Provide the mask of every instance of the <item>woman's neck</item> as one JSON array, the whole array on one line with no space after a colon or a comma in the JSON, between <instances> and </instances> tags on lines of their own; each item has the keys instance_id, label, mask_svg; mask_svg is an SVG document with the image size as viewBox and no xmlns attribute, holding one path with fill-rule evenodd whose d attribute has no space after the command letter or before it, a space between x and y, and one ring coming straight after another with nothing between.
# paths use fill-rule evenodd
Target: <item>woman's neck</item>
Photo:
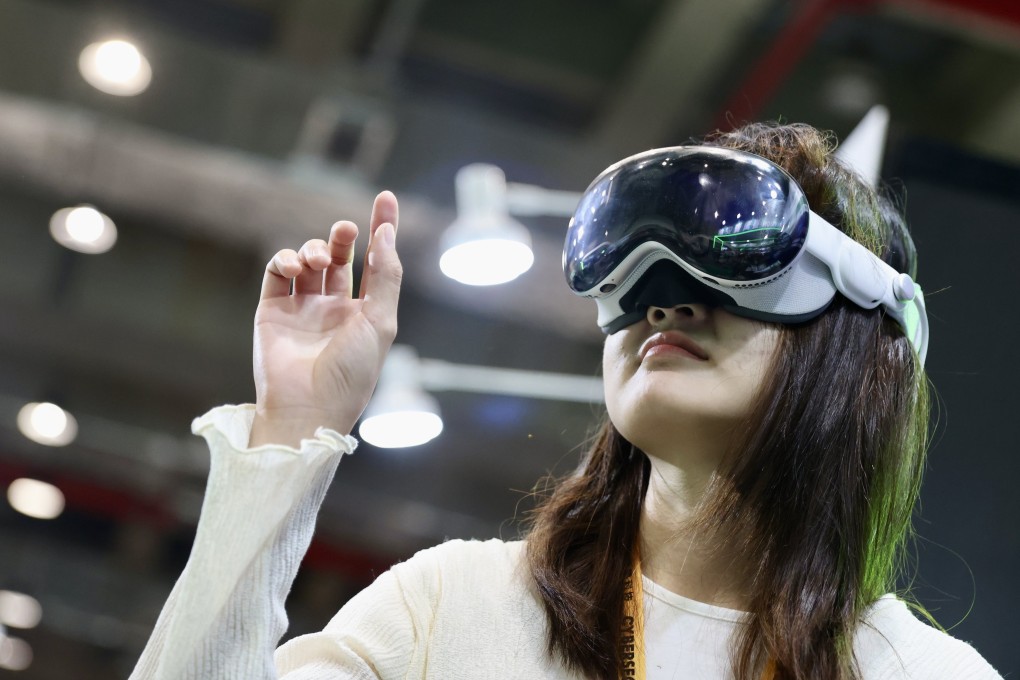
<instances>
[{"instance_id":1,"label":"woman's neck","mask_svg":"<svg viewBox=\"0 0 1020 680\"><path fill-rule=\"evenodd\" d=\"M640 526L640 543L643 574L660 586L679 595L714 605L747 611L748 599L742 575L746 573L747 559L728 541L720 544L719 533L700 529L693 520L714 475L715 470L682 469L653 457L648 489L643 505Z\"/></svg>"}]
</instances>

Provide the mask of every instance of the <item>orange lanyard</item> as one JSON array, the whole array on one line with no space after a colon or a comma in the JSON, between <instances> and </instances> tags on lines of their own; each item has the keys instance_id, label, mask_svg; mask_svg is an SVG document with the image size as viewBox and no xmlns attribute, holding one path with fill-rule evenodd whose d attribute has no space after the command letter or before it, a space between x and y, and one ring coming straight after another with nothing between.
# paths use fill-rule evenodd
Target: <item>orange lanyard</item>
<instances>
[{"instance_id":1,"label":"orange lanyard","mask_svg":"<svg viewBox=\"0 0 1020 680\"><path fill-rule=\"evenodd\" d=\"M639 555L636 549L632 574L624 580L624 610L623 629L621 639L621 680L645 680L646 674L644 643L643 589Z\"/></svg>"},{"instance_id":2,"label":"orange lanyard","mask_svg":"<svg viewBox=\"0 0 1020 680\"><path fill-rule=\"evenodd\" d=\"M642 575L639 556L635 548L632 574L624 581L624 610L623 629L621 639L621 663L620 676L621 680L646 680L646 663L644 647L644 612ZM776 671L774 660L768 659L761 680L774 680Z\"/></svg>"}]
</instances>

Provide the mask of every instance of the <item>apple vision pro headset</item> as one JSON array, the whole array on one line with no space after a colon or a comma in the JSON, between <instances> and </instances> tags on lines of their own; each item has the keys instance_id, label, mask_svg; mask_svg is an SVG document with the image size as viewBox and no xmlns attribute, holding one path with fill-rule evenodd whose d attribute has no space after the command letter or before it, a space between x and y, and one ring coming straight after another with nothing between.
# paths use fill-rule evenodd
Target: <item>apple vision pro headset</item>
<instances>
[{"instance_id":1,"label":"apple vision pro headset","mask_svg":"<svg viewBox=\"0 0 1020 680\"><path fill-rule=\"evenodd\" d=\"M615 163L596 178L583 195L568 228L563 257L564 272L572 292L597 301L599 327L611 334L643 318L649 306L671 307L692 302L713 305L739 316L770 322L801 323L822 314L838 292L863 309L880 307L902 327L923 365L927 353L928 329L923 293L908 274L901 273L810 209L804 192L794 178L774 163L754 154L713 146L683 146L646 151Z\"/></svg>"}]
</instances>

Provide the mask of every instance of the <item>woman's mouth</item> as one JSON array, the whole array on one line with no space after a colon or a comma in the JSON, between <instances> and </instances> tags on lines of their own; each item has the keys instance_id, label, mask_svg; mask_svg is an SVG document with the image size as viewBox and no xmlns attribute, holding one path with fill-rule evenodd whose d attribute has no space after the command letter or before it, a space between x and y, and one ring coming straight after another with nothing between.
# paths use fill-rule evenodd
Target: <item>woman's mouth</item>
<instances>
[{"instance_id":1,"label":"woman's mouth","mask_svg":"<svg viewBox=\"0 0 1020 680\"><path fill-rule=\"evenodd\" d=\"M642 360L650 356L682 356L701 361L705 361L709 359L708 353L684 333L674 330L653 334L642 344L639 353Z\"/></svg>"}]
</instances>

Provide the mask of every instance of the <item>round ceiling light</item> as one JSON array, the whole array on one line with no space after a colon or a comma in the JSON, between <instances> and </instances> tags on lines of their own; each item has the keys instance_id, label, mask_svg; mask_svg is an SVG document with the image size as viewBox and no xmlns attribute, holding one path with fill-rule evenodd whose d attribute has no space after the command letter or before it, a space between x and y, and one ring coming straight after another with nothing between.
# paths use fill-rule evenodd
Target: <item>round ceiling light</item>
<instances>
[{"instance_id":1,"label":"round ceiling light","mask_svg":"<svg viewBox=\"0 0 1020 680\"><path fill-rule=\"evenodd\" d=\"M37 403L31 402L21 408L17 417L17 424L19 429L24 436L40 444L51 446L64 446L71 443L76 438L78 427L74 416L55 404L47 402Z\"/></svg>"},{"instance_id":2,"label":"round ceiling light","mask_svg":"<svg viewBox=\"0 0 1020 680\"><path fill-rule=\"evenodd\" d=\"M42 609L40 603L35 598L25 594L7 590L0 590L0 624L14 628L31 629L38 625L42 617Z\"/></svg>"},{"instance_id":3,"label":"round ceiling light","mask_svg":"<svg viewBox=\"0 0 1020 680\"><path fill-rule=\"evenodd\" d=\"M0 636L0 668L15 671L19 671L27 669L31 665L32 659L32 650L28 643L18 638L4 636Z\"/></svg>"},{"instance_id":4,"label":"round ceiling light","mask_svg":"<svg viewBox=\"0 0 1020 680\"><path fill-rule=\"evenodd\" d=\"M109 40L91 44L84 48L79 58L79 70L86 81L96 88L106 93L118 96L133 96L145 91L151 82L152 72L149 62L133 43L123 40Z\"/></svg>"},{"instance_id":5,"label":"round ceiling light","mask_svg":"<svg viewBox=\"0 0 1020 680\"><path fill-rule=\"evenodd\" d=\"M443 424L441 417L437 414L428 410L400 410L372 415L364 419L359 428L359 436L371 445L381 448L407 448L422 445L435 438L442 432Z\"/></svg>"},{"instance_id":6,"label":"round ceiling light","mask_svg":"<svg viewBox=\"0 0 1020 680\"><path fill-rule=\"evenodd\" d=\"M54 519L62 513L65 505L64 495L56 486L42 481L28 478L19 478L10 483L7 492L7 497L11 507L24 515L38 519Z\"/></svg>"},{"instance_id":7,"label":"round ceiling light","mask_svg":"<svg viewBox=\"0 0 1020 680\"><path fill-rule=\"evenodd\" d=\"M60 209L51 217L49 226L51 235L58 243L72 250L88 254L99 254L111 250L117 239L117 230L113 220L90 205L80 206Z\"/></svg>"},{"instance_id":8,"label":"round ceiling light","mask_svg":"<svg viewBox=\"0 0 1020 680\"><path fill-rule=\"evenodd\" d=\"M440 269L447 276L463 284L477 286L496 285L512 281L530 269L534 260L533 252L527 243L511 238L475 238L448 247L440 258Z\"/></svg>"}]
</instances>

